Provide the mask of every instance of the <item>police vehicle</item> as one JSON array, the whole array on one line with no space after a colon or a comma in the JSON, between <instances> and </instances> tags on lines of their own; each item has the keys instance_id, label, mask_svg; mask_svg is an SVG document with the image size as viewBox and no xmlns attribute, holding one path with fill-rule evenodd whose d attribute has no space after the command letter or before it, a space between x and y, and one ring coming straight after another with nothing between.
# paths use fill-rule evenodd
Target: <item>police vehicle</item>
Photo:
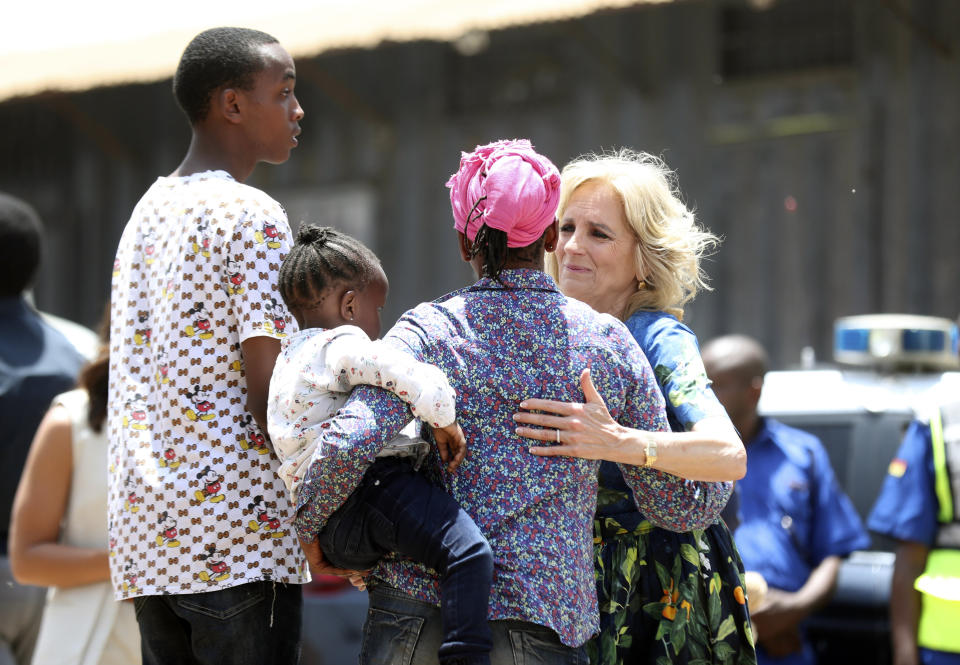
<instances>
[{"instance_id":1,"label":"police vehicle","mask_svg":"<svg viewBox=\"0 0 960 665\"><path fill-rule=\"evenodd\" d=\"M840 318L834 325L834 367L817 367L808 356L801 370L767 372L759 406L761 413L818 436L827 450L839 482L849 496L865 523L909 422L946 399L960 397L960 361L958 357L958 326L948 319L909 315L882 314ZM842 565L833 602L808 620L808 634L817 652L820 665L855 663L884 664L891 662L888 611L895 542L871 532L871 550L852 553Z\"/></svg>"}]
</instances>

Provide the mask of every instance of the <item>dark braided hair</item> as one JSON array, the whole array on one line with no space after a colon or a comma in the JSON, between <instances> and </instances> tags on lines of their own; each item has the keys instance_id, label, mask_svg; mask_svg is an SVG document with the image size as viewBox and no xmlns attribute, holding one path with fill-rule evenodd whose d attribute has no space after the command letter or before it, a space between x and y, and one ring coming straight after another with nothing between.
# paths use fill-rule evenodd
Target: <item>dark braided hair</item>
<instances>
[{"instance_id":1,"label":"dark braided hair","mask_svg":"<svg viewBox=\"0 0 960 665\"><path fill-rule=\"evenodd\" d=\"M482 276L490 278L499 282L500 275L506 262L508 253L508 237L505 231L491 228L484 224L479 229L471 245L469 253L470 259L480 255L484 263Z\"/></svg>"},{"instance_id":2,"label":"dark braided hair","mask_svg":"<svg viewBox=\"0 0 960 665\"><path fill-rule=\"evenodd\" d=\"M483 261L482 276L500 282L500 276L508 260L512 258L527 262L534 261L545 242L542 236L532 244L522 247L508 248L508 237L506 232L498 229L494 229L484 224L478 231L476 236L472 242L469 252L470 259L480 255Z\"/></svg>"},{"instance_id":3,"label":"dark braided hair","mask_svg":"<svg viewBox=\"0 0 960 665\"><path fill-rule=\"evenodd\" d=\"M379 273L380 261L374 253L356 238L330 227L322 227L312 224L303 224L298 231L294 245L283 261L279 273L279 291L288 308L292 302L319 300L327 289L338 284L345 283L355 290L360 291Z\"/></svg>"}]
</instances>

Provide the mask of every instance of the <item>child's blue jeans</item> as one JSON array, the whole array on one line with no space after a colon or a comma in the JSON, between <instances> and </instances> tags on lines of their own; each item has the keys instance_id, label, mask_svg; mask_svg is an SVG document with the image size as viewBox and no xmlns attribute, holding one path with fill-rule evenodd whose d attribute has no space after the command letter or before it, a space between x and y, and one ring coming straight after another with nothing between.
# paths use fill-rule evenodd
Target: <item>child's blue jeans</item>
<instances>
[{"instance_id":1,"label":"child's blue jeans","mask_svg":"<svg viewBox=\"0 0 960 665\"><path fill-rule=\"evenodd\" d=\"M472 519L445 490L430 483L407 459L387 457L377 459L364 475L360 485L331 517L318 535L320 548L329 562L338 567L359 570L370 569L386 552L398 552L439 572L443 639L438 653L441 663L488 664L492 640L487 618L488 603L493 571L492 553L488 543Z\"/></svg>"}]
</instances>

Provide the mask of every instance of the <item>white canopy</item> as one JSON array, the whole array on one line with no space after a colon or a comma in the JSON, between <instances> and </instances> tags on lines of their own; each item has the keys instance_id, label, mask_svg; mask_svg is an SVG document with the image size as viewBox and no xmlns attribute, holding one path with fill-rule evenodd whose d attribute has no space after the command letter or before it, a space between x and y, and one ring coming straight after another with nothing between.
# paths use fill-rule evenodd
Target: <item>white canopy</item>
<instances>
[{"instance_id":1,"label":"white canopy","mask_svg":"<svg viewBox=\"0 0 960 665\"><path fill-rule=\"evenodd\" d=\"M445 0L288 0L275 4L258 0L156 0L152 3L122 0L7 0L0 23L0 100L52 90L81 90L99 86L156 80L171 76L184 47L195 34L209 27L232 25L261 29L277 37L294 57L310 57L335 48L371 48L384 41L455 40L474 30L488 30L521 24L574 18L602 9L671 0Z\"/></svg>"}]
</instances>

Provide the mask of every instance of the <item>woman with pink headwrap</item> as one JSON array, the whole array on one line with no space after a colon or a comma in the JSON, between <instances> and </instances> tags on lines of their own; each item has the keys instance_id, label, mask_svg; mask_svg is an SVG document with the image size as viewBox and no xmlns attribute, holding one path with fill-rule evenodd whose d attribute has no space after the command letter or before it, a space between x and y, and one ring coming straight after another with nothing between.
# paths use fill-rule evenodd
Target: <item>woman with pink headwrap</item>
<instances>
[{"instance_id":1,"label":"woman with pink headwrap","mask_svg":"<svg viewBox=\"0 0 960 665\"><path fill-rule=\"evenodd\" d=\"M495 253L506 248L532 247L554 220L560 196L560 174L549 160L534 152L527 140L505 140L478 147L473 153L463 153L459 171L451 176L447 184L451 191L450 196L456 230L469 240L473 248L496 246ZM503 269L506 260L493 260L484 266L498 272ZM502 232L499 243L493 241L494 235L489 233L490 228Z\"/></svg>"},{"instance_id":2,"label":"woman with pink headwrap","mask_svg":"<svg viewBox=\"0 0 960 665\"><path fill-rule=\"evenodd\" d=\"M590 533L596 501L598 460L537 457L516 433L512 415L521 399L532 394L566 402L582 398L578 376L587 366L593 370L597 390L624 426L660 432L669 428L655 375L624 324L560 293L556 283L543 270L544 254L556 248L558 227L554 217L559 198L560 172L525 140L495 142L462 155L458 171L448 182L461 257L472 265L479 279L469 286L406 312L382 341L443 370L457 394L457 416L471 451L454 474L444 473L439 480L487 538L495 561L487 615L492 634L491 663L585 664L585 643L600 629ZM297 530L306 536L312 532L351 490L366 464L405 422L406 407L387 391L362 385L329 423L301 486ZM436 573L404 558L386 557L375 567L368 581L370 609L364 631L361 663L433 664L443 634ZM717 517L728 496L728 488L707 483L687 482L652 469L625 464L617 468L651 522L676 531L705 527Z\"/></svg>"}]
</instances>

